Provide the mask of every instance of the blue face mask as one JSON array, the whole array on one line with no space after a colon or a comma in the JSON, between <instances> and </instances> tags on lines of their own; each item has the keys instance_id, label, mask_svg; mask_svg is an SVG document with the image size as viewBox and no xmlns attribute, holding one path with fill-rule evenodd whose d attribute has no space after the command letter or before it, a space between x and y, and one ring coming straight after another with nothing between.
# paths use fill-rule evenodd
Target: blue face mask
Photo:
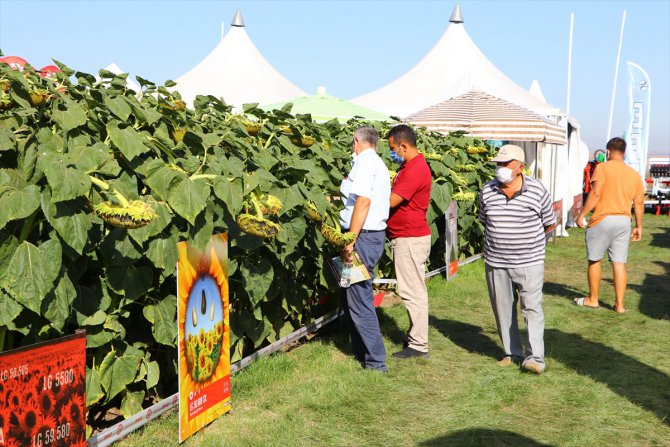
<instances>
[{"instance_id":1,"label":"blue face mask","mask_svg":"<svg viewBox=\"0 0 670 447\"><path fill-rule=\"evenodd\" d=\"M405 162L404 161L403 157L399 156L394 150L390 150L390 156L393 162L394 162L401 165Z\"/></svg>"}]
</instances>

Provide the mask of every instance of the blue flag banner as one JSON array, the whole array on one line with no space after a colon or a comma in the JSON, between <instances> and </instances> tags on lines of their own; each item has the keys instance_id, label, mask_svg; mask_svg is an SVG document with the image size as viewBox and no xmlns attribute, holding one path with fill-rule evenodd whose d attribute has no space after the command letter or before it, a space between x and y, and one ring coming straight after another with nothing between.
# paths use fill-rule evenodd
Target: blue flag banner
<instances>
[{"instance_id":1,"label":"blue flag banner","mask_svg":"<svg viewBox=\"0 0 670 447\"><path fill-rule=\"evenodd\" d=\"M629 78L629 86L628 90L629 102L629 124L625 135L627 146L625 158L625 162L640 173L641 177L645 178L646 170L648 147L650 116L650 102L651 86L648 74L643 68L636 64L629 61L627 63Z\"/></svg>"}]
</instances>

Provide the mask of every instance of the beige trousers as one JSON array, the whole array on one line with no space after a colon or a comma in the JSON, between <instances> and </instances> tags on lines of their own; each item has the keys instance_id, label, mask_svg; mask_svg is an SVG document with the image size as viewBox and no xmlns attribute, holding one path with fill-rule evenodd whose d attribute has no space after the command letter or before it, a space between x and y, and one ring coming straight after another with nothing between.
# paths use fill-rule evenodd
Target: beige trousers
<instances>
[{"instance_id":1,"label":"beige trousers","mask_svg":"<svg viewBox=\"0 0 670 447\"><path fill-rule=\"evenodd\" d=\"M396 238L392 240L391 244L397 281L397 291L404 303L409 315L410 324L407 336L407 342L409 347L422 352L428 352L428 295L425 280L425 265L430 253L431 243L431 235L419 237Z\"/></svg>"}]
</instances>

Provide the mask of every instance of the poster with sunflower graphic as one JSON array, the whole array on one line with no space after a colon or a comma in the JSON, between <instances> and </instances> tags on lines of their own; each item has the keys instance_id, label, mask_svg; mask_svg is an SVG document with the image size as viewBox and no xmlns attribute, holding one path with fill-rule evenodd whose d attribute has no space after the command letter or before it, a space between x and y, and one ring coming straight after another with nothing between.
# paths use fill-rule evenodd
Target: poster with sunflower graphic
<instances>
[{"instance_id":1,"label":"poster with sunflower graphic","mask_svg":"<svg viewBox=\"0 0 670 447\"><path fill-rule=\"evenodd\" d=\"M61 338L4 352L0 356L0 447L42 446L57 447L84 447L86 442L85 399L86 377L86 333L82 331L74 335Z\"/></svg>"},{"instance_id":2,"label":"poster with sunflower graphic","mask_svg":"<svg viewBox=\"0 0 670 447\"><path fill-rule=\"evenodd\" d=\"M230 410L230 338L228 296L228 246L227 234L219 234L212 237L204 251L200 251L184 242L179 243L178 249L179 255L177 270L178 290L179 395L179 441L182 442L209 423Z\"/></svg>"}]
</instances>

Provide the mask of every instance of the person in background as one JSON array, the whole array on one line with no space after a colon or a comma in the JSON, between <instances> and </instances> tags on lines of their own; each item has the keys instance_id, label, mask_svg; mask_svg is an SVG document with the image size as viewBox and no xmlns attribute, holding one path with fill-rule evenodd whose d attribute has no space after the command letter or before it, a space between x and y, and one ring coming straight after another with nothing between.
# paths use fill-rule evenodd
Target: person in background
<instances>
[{"instance_id":1,"label":"person in background","mask_svg":"<svg viewBox=\"0 0 670 447\"><path fill-rule=\"evenodd\" d=\"M428 357L428 316L429 310L427 288L425 282L426 262L431 250L431 231L427 222L426 216L430 201L432 177L430 169L423 155L418 152L416 145L416 134L412 128L404 123L392 127L387 136L392 159L401 166L393 182L390 198L391 211L387 226L387 234L390 240L399 294L403 301L408 312L410 322L404 349L392 355L397 358Z\"/></svg>"},{"instance_id":2,"label":"person in background","mask_svg":"<svg viewBox=\"0 0 670 447\"><path fill-rule=\"evenodd\" d=\"M390 192L389 171L376 152L378 137L377 131L368 125L355 130L352 144L353 154L352 168L342 183L341 192L345 202L345 208L340 214L340 223L343 229L354 233L358 236L355 242L343 248L340 255L343 262L351 263L353 249L357 251L368 270L372 274L384 251L386 222L389 214L389 200ZM374 304L372 279L355 283L343 290L342 308L349 327L354 356L368 369L387 372L386 353Z\"/></svg>"},{"instance_id":3,"label":"person in background","mask_svg":"<svg viewBox=\"0 0 670 447\"><path fill-rule=\"evenodd\" d=\"M606 161L605 152L599 149L595 151L593 160L588 162L584 169L583 176L583 194L582 203L586 203L587 199L592 187L592 180L595 169L598 164Z\"/></svg>"},{"instance_id":4,"label":"person in background","mask_svg":"<svg viewBox=\"0 0 670 447\"><path fill-rule=\"evenodd\" d=\"M484 256L487 285L498 331L506 355L497 364L503 367L511 365L516 361L522 360L521 367L524 371L540 374L545 370L544 351L544 317L542 305L542 291L544 280L544 265L546 238L545 234L555 227L556 219L553 211L551 197L541 182L523 174L525 158L523 148L509 144L501 147L497 155L491 161L496 162L496 178L486 183L481 191L479 218L485 228ZM517 318L517 303L520 299L521 309L527 331L525 352L523 352Z\"/></svg>"},{"instance_id":5,"label":"person in background","mask_svg":"<svg viewBox=\"0 0 670 447\"><path fill-rule=\"evenodd\" d=\"M624 161L626 143L622 138L614 137L607 144L608 161L597 166L593 175L592 190L582 210L577 218L577 226L586 227L585 216L595 209L585 234L588 263L587 273L589 289L589 296L575 299L574 302L577 306L595 308L599 307L599 285L601 277L601 262L606 250L612 264L615 292L614 310L621 314L625 312L624 297L627 284L626 266L629 242L631 238L631 204L633 202L636 226L632 231L632 239L635 243L641 239L645 188L641 177L637 171L626 165Z\"/></svg>"}]
</instances>

